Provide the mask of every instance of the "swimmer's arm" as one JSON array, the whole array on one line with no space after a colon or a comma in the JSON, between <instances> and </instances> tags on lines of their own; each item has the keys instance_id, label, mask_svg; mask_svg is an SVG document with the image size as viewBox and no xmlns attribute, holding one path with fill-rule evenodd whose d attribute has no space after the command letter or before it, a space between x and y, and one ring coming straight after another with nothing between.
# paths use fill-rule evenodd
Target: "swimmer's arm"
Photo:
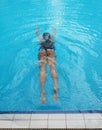
<instances>
[{"instance_id":1,"label":"swimmer's arm","mask_svg":"<svg viewBox=\"0 0 102 130\"><path fill-rule=\"evenodd\" d=\"M55 25L53 33L51 37L52 40L54 40L56 35L56 27Z\"/></svg>"},{"instance_id":2,"label":"swimmer's arm","mask_svg":"<svg viewBox=\"0 0 102 130\"><path fill-rule=\"evenodd\" d=\"M37 25L36 30L36 34L38 38L40 41L41 43L43 39L39 32L39 27Z\"/></svg>"}]
</instances>

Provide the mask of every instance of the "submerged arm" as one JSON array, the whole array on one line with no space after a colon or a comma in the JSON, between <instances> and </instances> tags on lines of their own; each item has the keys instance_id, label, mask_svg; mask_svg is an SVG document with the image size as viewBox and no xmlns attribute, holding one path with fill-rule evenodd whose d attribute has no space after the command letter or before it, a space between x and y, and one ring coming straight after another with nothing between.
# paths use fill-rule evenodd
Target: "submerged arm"
<instances>
[{"instance_id":1,"label":"submerged arm","mask_svg":"<svg viewBox=\"0 0 102 130\"><path fill-rule=\"evenodd\" d=\"M55 25L54 30L52 36L52 40L54 40L56 35L56 27Z\"/></svg>"},{"instance_id":2,"label":"submerged arm","mask_svg":"<svg viewBox=\"0 0 102 130\"><path fill-rule=\"evenodd\" d=\"M36 34L38 38L40 41L41 43L43 39L39 32L39 29L37 25L36 30Z\"/></svg>"}]
</instances>

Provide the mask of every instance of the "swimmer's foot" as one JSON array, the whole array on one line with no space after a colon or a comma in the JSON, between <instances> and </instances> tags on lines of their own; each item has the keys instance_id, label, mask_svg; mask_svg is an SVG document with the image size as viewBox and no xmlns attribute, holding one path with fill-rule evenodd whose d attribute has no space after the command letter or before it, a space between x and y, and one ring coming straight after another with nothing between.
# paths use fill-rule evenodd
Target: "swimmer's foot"
<instances>
[{"instance_id":1,"label":"swimmer's foot","mask_svg":"<svg viewBox=\"0 0 102 130\"><path fill-rule=\"evenodd\" d=\"M46 96L45 92L42 92L41 98L41 102L44 104L46 101L46 99L45 94Z\"/></svg>"},{"instance_id":2,"label":"swimmer's foot","mask_svg":"<svg viewBox=\"0 0 102 130\"><path fill-rule=\"evenodd\" d=\"M54 99L57 100L58 100L58 87L54 87Z\"/></svg>"}]
</instances>

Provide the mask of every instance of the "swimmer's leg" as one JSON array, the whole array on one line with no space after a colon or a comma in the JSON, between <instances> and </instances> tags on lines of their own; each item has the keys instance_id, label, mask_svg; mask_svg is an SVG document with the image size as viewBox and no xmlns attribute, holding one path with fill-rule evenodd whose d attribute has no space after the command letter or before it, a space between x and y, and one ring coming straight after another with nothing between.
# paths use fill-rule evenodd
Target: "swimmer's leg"
<instances>
[{"instance_id":1,"label":"swimmer's leg","mask_svg":"<svg viewBox=\"0 0 102 130\"><path fill-rule=\"evenodd\" d=\"M57 100L58 98L58 81L57 74L55 69L55 65L54 64L50 62L49 64L50 68L50 69L54 83L54 99Z\"/></svg>"},{"instance_id":2,"label":"swimmer's leg","mask_svg":"<svg viewBox=\"0 0 102 130\"><path fill-rule=\"evenodd\" d=\"M41 99L42 103L45 103L46 101L45 93L44 86L46 78L46 64L44 63L42 63L40 67L41 69L40 73L40 77L41 91Z\"/></svg>"}]
</instances>

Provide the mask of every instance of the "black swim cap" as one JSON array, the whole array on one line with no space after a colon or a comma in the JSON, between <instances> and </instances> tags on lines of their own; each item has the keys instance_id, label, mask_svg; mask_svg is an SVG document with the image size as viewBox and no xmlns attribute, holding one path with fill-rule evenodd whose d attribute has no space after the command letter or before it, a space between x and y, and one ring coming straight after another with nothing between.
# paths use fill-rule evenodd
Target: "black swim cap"
<instances>
[{"instance_id":1,"label":"black swim cap","mask_svg":"<svg viewBox=\"0 0 102 130\"><path fill-rule=\"evenodd\" d=\"M50 33L46 32L44 33L43 34L43 38L46 40L50 39L51 37Z\"/></svg>"}]
</instances>

